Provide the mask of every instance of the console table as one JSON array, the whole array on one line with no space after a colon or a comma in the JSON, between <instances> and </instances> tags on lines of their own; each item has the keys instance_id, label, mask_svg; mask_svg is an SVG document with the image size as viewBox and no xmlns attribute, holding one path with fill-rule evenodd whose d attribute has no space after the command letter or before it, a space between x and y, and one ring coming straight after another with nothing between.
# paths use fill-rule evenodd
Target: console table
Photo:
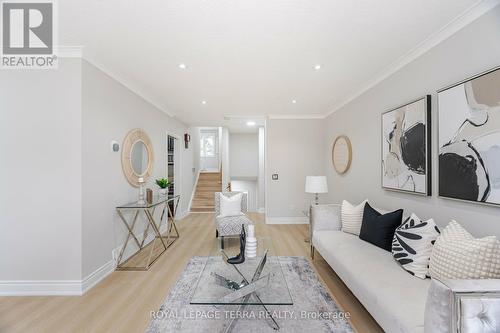
<instances>
[{"instance_id":1,"label":"console table","mask_svg":"<svg viewBox=\"0 0 500 333\"><path fill-rule=\"evenodd\" d=\"M175 223L175 217L180 198L180 195L170 196L162 196L154 197L152 203L141 204L134 202L116 207L117 212L128 231L127 237L118 257L116 270L137 270L141 271L148 270L152 265L179 237L179 233ZM138 218L141 214L145 215L147 222L145 229L142 233L142 238L134 229ZM128 244L132 239L139 249L123 261L123 257ZM157 224L154 215L157 208L161 209L161 216ZM153 240L146 244L144 244L150 232L150 228L153 232L154 236ZM165 235L161 235L162 223L164 222L167 230ZM158 254L155 245L159 242L162 249ZM146 262L143 266L136 264L142 260ZM170 207L169 203L173 203L172 208Z\"/></svg>"}]
</instances>

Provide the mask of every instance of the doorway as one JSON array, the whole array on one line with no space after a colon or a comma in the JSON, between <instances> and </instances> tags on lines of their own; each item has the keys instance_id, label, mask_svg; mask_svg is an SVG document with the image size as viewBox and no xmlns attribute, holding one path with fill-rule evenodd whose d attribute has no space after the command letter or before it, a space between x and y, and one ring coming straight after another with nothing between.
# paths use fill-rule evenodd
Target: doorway
<instances>
[{"instance_id":1,"label":"doorway","mask_svg":"<svg viewBox=\"0 0 500 333\"><path fill-rule=\"evenodd\" d=\"M177 195L181 195L181 158L180 139L175 135L167 134L167 161L166 174L168 179L171 184L169 188L168 195L169 197ZM173 212L173 202L171 202L170 207Z\"/></svg>"},{"instance_id":2,"label":"doorway","mask_svg":"<svg viewBox=\"0 0 500 333\"><path fill-rule=\"evenodd\" d=\"M219 172L220 170L219 138L219 130L216 128L212 129L204 129L200 131L200 170L203 172Z\"/></svg>"}]
</instances>

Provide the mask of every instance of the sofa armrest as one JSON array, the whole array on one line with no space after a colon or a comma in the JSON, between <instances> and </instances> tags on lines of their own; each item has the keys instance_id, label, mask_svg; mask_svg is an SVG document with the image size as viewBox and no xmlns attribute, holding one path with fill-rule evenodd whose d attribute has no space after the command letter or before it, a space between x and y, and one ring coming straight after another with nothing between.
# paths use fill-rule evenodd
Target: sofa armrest
<instances>
[{"instance_id":1,"label":"sofa armrest","mask_svg":"<svg viewBox=\"0 0 500 333\"><path fill-rule=\"evenodd\" d=\"M321 205L313 205L311 208L311 226L310 226L312 235L315 231L326 230L340 230L341 228L340 208L341 206L337 204L323 204Z\"/></svg>"},{"instance_id":2,"label":"sofa armrest","mask_svg":"<svg viewBox=\"0 0 500 333\"><path fill-rule=\"evenodd\" d=\"M500 279L468 280L456 280L444 279L441 281L433 279L429 289L425 313L425 332L439 333L442 332L500 332Z\"/></svg>"}]
</instances>

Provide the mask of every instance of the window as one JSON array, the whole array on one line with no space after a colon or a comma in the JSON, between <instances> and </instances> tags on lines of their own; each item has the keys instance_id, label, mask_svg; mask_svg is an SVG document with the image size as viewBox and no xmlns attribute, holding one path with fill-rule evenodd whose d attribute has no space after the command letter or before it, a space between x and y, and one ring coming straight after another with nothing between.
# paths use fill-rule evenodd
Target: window
<instances>
[{"instance_id":1,"label":"window","mask_svg":"<svg viewBox=\"0 0 500 333\"><path fill-rule=\"evenodd\" d=\"M216 155L216 140L215 133L203 133L201 139L200 145L201 149L201 157L215 157Z\"/></svg>"}]
</instances>

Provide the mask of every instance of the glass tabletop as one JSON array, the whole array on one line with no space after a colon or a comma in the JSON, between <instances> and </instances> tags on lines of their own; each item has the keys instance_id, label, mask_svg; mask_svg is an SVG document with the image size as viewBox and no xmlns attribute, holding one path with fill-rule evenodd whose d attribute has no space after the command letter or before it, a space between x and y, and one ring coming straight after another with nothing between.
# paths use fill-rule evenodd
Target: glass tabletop
<instances>
[{"instance_id":1,"label":"glass tabletop","mask_svg":"<svg viewBox=\"0 0 500 333\"><path fill-rule=\"evenodd\" d=\"M229 238L225 237L223 254L220 247L220 239L216 240L210 254L206 259L205 265L198 281L190 302L191 304L222 305L239 305L243 304L254 305L292 305L293 303L282 269L279 258L274 255L271 239L264 237L257 238L257 256L253 258L246 258L244 263L234 265L228 264L224 257L224 253L229 257L239 254L239 243L237 237ZM263 256L267 257L263 264Z\"/></svg>"},{"instance_id":2,"label":"glass tabletop","mask_svg":"<svg viewBox=\"0 0 500 333\"><path fill-rule=\"evenodd\" d=\"M139 204L137 201L135 202L128 203L124 205L121 205L115 208L122 209L138 209L151 208L167 201L172 201L180 197L180 195L174 195L176 196L168 195L154 195L151 203L147 202L143 204Z\"/></svg>"}]
</instances>

